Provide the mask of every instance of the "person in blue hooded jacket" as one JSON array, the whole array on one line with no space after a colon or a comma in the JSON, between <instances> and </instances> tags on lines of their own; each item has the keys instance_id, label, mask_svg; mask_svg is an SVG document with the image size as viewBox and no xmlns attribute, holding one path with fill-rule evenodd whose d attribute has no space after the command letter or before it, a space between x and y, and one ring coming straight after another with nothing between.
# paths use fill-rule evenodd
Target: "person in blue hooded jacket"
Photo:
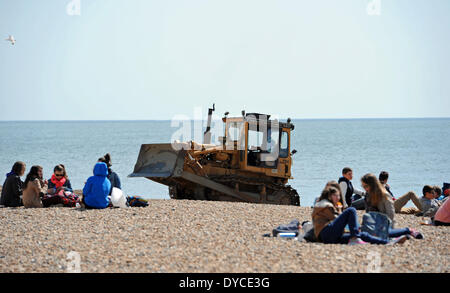
<instances>
[{"instance_id":1,"label":"person in blue hooded jacket","mask_svg":"<svg viewBox=\"0 0 450 293\"><path fill-rule=\"evenodd\" d=\"M111 183L107 177L108 175L108 168L106 164L102 162L97 162L93 170L94 176L89 177L83 189L83 202L86 208L99 209L103 209L109 206L109 200L108 196L110 192L111 188Z\"/></svg>"}]
</instances>

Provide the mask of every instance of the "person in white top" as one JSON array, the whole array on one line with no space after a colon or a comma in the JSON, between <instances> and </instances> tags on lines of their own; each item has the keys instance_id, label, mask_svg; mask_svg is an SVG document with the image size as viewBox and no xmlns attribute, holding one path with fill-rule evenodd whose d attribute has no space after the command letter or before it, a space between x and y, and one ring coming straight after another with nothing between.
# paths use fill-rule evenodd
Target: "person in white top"
<instances>
[{"instance_id":1,"label":"person in white top","mask_svg":"<svg viewBox=\"0 0 450 293\"><path fill-rule=\"evenodd\" d=\"M363 197L365 193L362 191L354 188L351 181L353 178L353 172L351 168L347 167L344 167L342 171L342 177L339 178L338 183L339 183L342 194L344 196L345 200L347 206L352 206L352 203L354 199L352 198L353 194L359 195L359 198Z\"/></svg>"}]
</instances>

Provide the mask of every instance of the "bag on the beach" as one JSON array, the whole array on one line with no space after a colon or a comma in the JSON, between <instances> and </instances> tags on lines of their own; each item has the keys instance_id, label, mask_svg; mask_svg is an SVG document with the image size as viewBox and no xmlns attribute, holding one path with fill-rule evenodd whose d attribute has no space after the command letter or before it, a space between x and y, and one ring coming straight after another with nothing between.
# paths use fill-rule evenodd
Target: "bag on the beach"
<instances>
[{"instance_id":1,"label":"bag on the beach","mask_svg":"<svg viewBox=\"0 0 450 293\"><path fill-rule=\"evenodd\" d=\"M302 223L302 228L304 232L303 239L309 242L319 242L319 241L316 237L314 232L313 223L309 221L306 221Z\"/></svg>"},{"instance_id":2,"label":"bag on the beach","mask_svg":"<svg viewBox=\"0 0 450 293\"><path fill-rule=\"evenodd\" d=\"M357 199L353 201L352 200L351 207L353 207L357 210L365 210L366 208L366 202L365 198L361 198Z\"/></svg>"},{"instance_id":3,"label":"bag on the beach","mask_svg":"<svg viewBox=\"0 0 450 293\"><path fill-rule=\"evenodd\" d=\"M127 198L126 197L122 190L119 189L115 187L112 190L111 197L110 201L113 207L127 208L128 206Z\"/></svg>"},{"instance_id":4,"label":"bag on the beach","mask_svg":"<svg viewBox=\"0 0 450 293\"><path fill-rule=\"evenodd\" d=\"M316 237L314 233L314 229L310 229L309 231L305 233L303 239L304 239L309 242L319 242L319 241Z\"/></svg>"},{"instance_id":5,"label":"bag on the beach","mask_svg":"<svg viewBox=\"0 0 450 293\"><path fill-rule=\"evenodd\" d=\"M361 231L366 232L376 237L387 240L389 239L389 228L391 225L391 220L384 214L377 212L368 212L363 215L363 219L361 229Z\"/></svg>"},{"instance_id":6,"label":"bag on the beach","mask_svg":"<svg viewBox=\"0 0 450 293\"><path fill-rule=\"evenodd\" d=\"M42 202L44 207L48 207L56 205L62 205L65 207L75 207L77 202L79 202L79 196L71 192L63 191L61 191L57 194L53 195L45 194L42 198Z\"/></svg>"},{"instance_id":7,"label":"bag on the beach","mask_svg":"<svg viewBox=\"0 0 450 293\"><path fill-rule=\"evenodd\" d=\"M279 233L288 232L294 232L298 233L299 227L300 224L298 220L294 219L296 220L292 220L289 224L285 225L281 225L274 229L273 228L272 234L273 232L273 237L276 237Z\"/></svg>"},{"instance_id":8,"label":"bag on the beach","mask_svg":"<svg viewBox=\"0 0 450 293\"><path fill-rule=\"evenodd\" d=\"M147 200L144 199L138 196L128 196L127 199L128 205L131 207L146 207L149 205Z\"/></svg>"}]
</instances>

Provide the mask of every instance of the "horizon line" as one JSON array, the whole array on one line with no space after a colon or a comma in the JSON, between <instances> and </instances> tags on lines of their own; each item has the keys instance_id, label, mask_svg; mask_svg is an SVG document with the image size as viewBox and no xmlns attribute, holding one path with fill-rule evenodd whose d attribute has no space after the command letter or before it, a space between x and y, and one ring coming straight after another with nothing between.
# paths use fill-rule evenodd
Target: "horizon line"
<instances>
[{"instance_id":1,"label":"horizon line","mask_svg":"<svg viewBox=\"0 0 450 293\"><path fill-rule=\"evenodd\" d=\"M0 120L0 123L9 122L152 122L150 121L159 122L172 121L172 119L118 119L114 120L100 119L66 120L60 120L57 119L53 120ZM406 119L404 120L411 119L450 119L450 115L449 117L366 117L358 117L336 118L289 118L292 120L373 120L392 119L390 120L399 119ZM284 119L285 120L290 117L281 117L280 120ZM189 120L195 120L194 118ZM234 118L230 116L229 118Z\"/></svg>"}]
</instances>

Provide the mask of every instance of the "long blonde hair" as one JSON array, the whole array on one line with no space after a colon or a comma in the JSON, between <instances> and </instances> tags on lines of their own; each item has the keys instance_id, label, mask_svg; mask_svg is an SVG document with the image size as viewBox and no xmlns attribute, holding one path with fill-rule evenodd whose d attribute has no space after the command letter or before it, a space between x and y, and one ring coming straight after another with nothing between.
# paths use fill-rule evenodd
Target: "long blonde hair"
<instances>
[{"instance_id":1,"label":"long blonde hair","mask_svg":"<svg viewBox=\"0 0 450 293\"><path fill-rule=\"evenodd\" d=\"M376 207L380 201L384 199L388 199L387 192L375 175L368 173L370 174L365 174L361 179L361 181L369 186L369 202L370 206L372 206Z\"/></svg>"}]
</instances>

